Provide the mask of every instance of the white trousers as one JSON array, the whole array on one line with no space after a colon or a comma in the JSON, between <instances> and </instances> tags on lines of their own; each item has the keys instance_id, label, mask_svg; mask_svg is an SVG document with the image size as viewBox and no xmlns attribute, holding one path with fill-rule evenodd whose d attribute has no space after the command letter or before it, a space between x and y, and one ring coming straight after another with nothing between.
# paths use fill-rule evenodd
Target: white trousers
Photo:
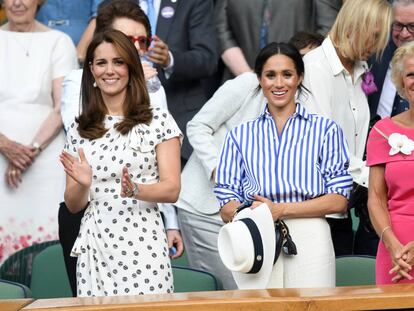
<instances>
[{"instance_id":1,"label":"white trousers","mask_svg":"<svg viewBox=\"0 0 414 311\"><path fill-rule=\"evenodd\" d=\"M268 288L300 288L323 287L335 287L335 257L329 225L324 218L302 218L298 219L287 219L285 222L289 229L290 234L297 247L297 256L287 256L282 251L273 269Z\"/></svg>"}]
</instances>

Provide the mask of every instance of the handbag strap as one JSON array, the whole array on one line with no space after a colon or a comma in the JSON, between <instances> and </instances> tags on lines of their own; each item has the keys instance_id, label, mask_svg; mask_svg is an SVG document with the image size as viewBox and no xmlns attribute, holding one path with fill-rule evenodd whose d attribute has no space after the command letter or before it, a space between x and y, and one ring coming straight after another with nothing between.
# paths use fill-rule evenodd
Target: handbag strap
<instances>
[{"instance_id":1,"label":"handbag strap","mask_svg":"<svg viewBox=\"0 0 414 311\"><path fill-rule=\"evenodd\" d=\"M237 214L243 210L244 209L250 207L253 203L253 201L246 201L241 204L241 205L236 208L233 214L231 222L232 221L233 221Z\"/></svg>"}]
</instances>

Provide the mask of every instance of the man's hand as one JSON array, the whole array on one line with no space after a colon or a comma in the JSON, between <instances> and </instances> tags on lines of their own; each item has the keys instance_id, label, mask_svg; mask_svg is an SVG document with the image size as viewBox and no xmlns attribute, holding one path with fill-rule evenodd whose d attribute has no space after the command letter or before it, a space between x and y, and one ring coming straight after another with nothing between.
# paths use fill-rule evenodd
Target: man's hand
<instances>
[{"instance_id":1,"label":"man's hand","mask_svg":"<svg viewBox=\"0 0 414 311\"><path fill-rule=\"evenodd\" d=\"M184 247L181 235L179 231L180 230L172 229L168 229L167 231L167 235L168 247L169 249L174 246L176 250L176 253L170 255L171 259L177 258L181 256L184 250Z\"/></svg>"},{"instance_id":2,"label":"man's hand","mask_svg":"<svg viewBox=\"0 0 414 311\"><path fill-rule=\"evenodd\" d=\"M164 68L168 67L170 63L170 58L168 45L159 38L158 36L154 35L153 38L153 42L152 46L148 49L148 59L152 62L156 64L160 65Z\"/></svg>"}]
</instances>

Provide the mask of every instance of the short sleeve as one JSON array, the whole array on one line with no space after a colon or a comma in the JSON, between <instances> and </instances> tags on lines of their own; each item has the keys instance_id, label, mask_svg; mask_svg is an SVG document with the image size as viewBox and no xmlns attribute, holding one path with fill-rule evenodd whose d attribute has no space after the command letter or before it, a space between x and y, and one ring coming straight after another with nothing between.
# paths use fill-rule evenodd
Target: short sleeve
<instances>
[{"instance_id":1,"label":"short sleeve","mask_svg":"<svg viewBox=\"0 0 414 311\"><path fill-rule=\"evenodd\" d=\"M367 166L372 166L388 162L389 158L389 154L390 147L387 138L380 133L388 134L390 130L387 127L388 118L382 120L378 121L375 125L371 130L368 137L367 146L367 155L366 160Z\"/></svg>"},{"instance_id":2,"label":"short sleeve","mask_svg":"<svg viewBox=\"0 0 414 311\"><path fill-rule=\"evenodd\" d=\"M77 156L78 152L78 146L80 138L79 134L77 130L77 124L76 122L72 122L72 123L69 127L66 137L66 142L63 150L74 156Z\"/></svg>"},{"instance_id":3,"label":"short sleeve","mask_svg":"<svg viewBox=\"0 0 414 311\"><path fill-rule=\"evenodd\" d=\"M172 138L177 137L180 139L180 142L182 145L183 135L179 128L177 124L170 113L166 110L159 108L155 108L154 111L154 117L153 117L157 124L155 131L158 132L156 128L159 128L160 134L155 136L158 138L156 140L156 145Z\"/></svg>"},{"instance_id":4,"label":"short sleeve","mask_svg":"<svg viewBox=\"0 0 414 311\"><path fill-rule=\"evenodd\" d=\"M71 38L67 35L58 31L52 30L52 31L56 32L56 37L55 44L53 49L52 58L52 79L60 78L65 76L73 70L77 68L77 61L76 50Z\"/></svg>"}]
</instances>

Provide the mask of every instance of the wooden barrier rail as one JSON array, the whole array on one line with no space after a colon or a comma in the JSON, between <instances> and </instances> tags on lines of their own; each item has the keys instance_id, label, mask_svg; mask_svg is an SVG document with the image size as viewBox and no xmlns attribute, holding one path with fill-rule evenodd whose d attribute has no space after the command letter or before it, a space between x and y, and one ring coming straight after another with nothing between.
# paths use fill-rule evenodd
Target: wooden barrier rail
<instances>
[{"instance_id":1,"label":"wooden barrier rail","mask_svg":"<svg viewBox=\"0 0 414 311\"><path fill-rule=\"evenodd\" d=\"M32 299L13 299L9 300L0 300L0 310L3 311L11 311L20 310L25 306L29 304L35 300Z\"/></svg>"},{"instance_id":2,"label":"wooden barrier rail","mask_svg":"<svg viewBox=\"0 0 414 311\"><path fill-rule=\"evenodd\" d=\"M268 311L272 310L336 310L371 310L414 309L414 284L401 284L385 286L362 286L308 289L280 289L201 292L138 296L77 298L43 299L32 301L28 299L22 300L0 300L0 310L14 310L49 311L55 309L62 311L118 311L122 310L133 311L176 311L180 310L187 311L204 311L208 310L221 311L228 311L237 310L241 311L254 310Z\"/></svg>"}]
</instances>

